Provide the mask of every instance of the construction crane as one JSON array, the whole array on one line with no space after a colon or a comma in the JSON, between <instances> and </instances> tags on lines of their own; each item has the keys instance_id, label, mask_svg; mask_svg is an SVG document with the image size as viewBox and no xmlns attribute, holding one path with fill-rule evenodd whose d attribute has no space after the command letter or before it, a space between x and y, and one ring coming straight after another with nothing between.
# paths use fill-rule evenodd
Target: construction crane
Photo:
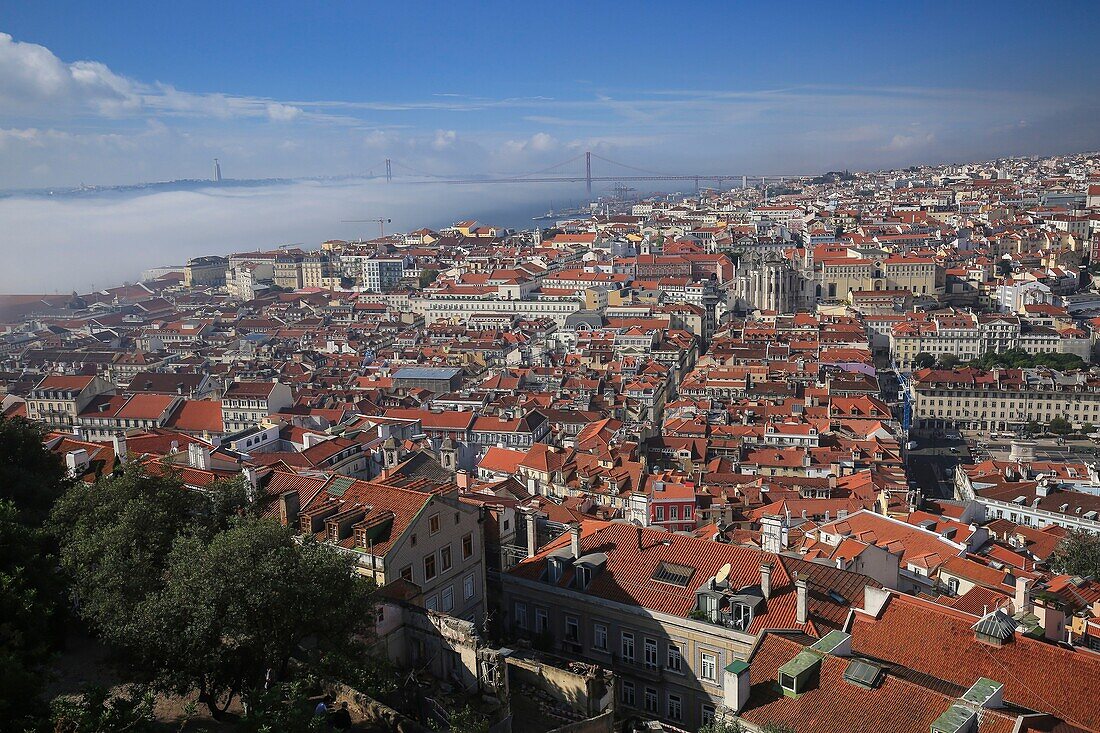
<instances>
[{"instance_id":1,"label":"construction crane","mask_svg":"<svg viewBox=\"0 0 1100 733\"><path fill-rule=\"evenodd\" d=\"M384 225L393 221L388 218L369 218L371 219L351 220L341 220L342 223L377 223L380 228L380 237L385 237L384 229Z\"/></svg>"}]
</instances>

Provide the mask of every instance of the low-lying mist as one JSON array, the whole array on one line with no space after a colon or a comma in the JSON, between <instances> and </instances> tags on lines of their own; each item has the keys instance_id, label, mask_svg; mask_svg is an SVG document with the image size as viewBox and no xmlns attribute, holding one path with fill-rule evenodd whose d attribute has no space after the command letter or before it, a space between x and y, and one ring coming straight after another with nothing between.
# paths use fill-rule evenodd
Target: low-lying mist
<instances>
[{"instance_id":1,"label":"low-lying mist","mask_svg":"<svg viewBox=\"0 0 1100 733\"><path fill-rule=\"evenodd\" d=\"M554 184L495 184L467 185L386 183L375 179L335 182L298 182L167 191L154 189L55 196L0 198L0 293L49 293L100 289L139 279L142 271L154 266L184 264L188 258L299 243L312 247L327 239L373 238L380 232L377 223L346 223L341 220L387 218L386 232L406 231L423 226L440 227L470 217L487 224L517 227L532 227L531 217L549 208L578 203L583 197L583 187Z\"/></svg>"}]
</instances>

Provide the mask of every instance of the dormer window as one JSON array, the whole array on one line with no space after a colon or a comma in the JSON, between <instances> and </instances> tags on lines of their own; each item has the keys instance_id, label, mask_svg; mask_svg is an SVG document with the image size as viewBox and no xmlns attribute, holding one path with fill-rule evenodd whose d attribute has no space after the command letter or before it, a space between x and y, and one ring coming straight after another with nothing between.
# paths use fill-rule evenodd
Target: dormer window
<instances>
[{"instance_id":1,"label":"dormer window","mask_svg":"<svg viewBox=\"0 0 1100 733\"><path fill-rule=\"evenodd\" d=\"M745 631L750 627L752 620L752 609L748 605L740 604L734 604L731 608L731 618L734 628L741 631Z\"/></svg>"},{"instance_id":2,"label":"dormer window","mask_svg":"<svg viewBox=\"0 0 1100 733\"><path fill-rule=\"evenodd\" d=\"M590 568L582 566L578 566L576 570L577 587L582 590L586 589L590 584L592 576L592 572Z\"/></svg>"},{"instance_id":3,"label":"dormer window","mask_svg":"<svg viewBox=\"0 0 1100 733\"><path fill-rule=\"evenodd\" d=\"M562 578L562 564L560 560L556 558L552 558L548 560L548 580L552 583L557 583Z\"/></svg>"}]
</instances>

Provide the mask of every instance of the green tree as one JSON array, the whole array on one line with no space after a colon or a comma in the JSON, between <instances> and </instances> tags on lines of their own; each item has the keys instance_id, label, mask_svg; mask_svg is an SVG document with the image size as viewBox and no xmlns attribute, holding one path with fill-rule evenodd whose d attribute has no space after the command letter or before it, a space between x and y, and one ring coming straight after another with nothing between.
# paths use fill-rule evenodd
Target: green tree
<instances>
[{"instance_id":1,"label":"green tree","mask_svg":"<svg viewBox=\"0 0 1100 733\"><path fill-rule=\"evenodd\" d=\"M1033 419L1030 420L1022 427L1021 432L1024 437L1029 437L1037 434L1042 430L1042 426L1036 421Z\"/></svg>"},{"instance_id":2,"label":"green tree","mask_svg":"<svg viewBox=\"0 0 1100 733\"><path fill-rule=\"evenodd\" d=\"M33 728L41 714L41 697L47 678L46 667L60 633L58 621L62 617L61 602L64 596L64 587L56 570L56 559L48 554L49 541L43 530L28 526L19 521L20 514L11 500L0 501L0 721L5 721L15 729Z\"/></svg>"},{"instance_id":3,"label":"green tree","mask_svg":"<svg viewBox=\"0 0 1100 733\"><path fill-rule=\"evenodd\" d=\"M423 289L434 282L438 276L439 272L438 270L427 268L422 268L418 277L418 283L420 288Z\"/></svg>"},{"instance_id":4,"label":"green tree","mask_svg":"<svg viewBox=\"0 0 1100 733\"><path fill-rule=\"evenodd\" d=\"M738 721L730 720L719 720L715 719L699 728L698 733L743 733L743 728Z\"/></svg>"},{"instance_id":5,"label":"green tree","mask_svg":"<svg viewBox=\"0 0 1100 733\"><path fill-rule=\"evenodd\" d=\"M928 352L921 352L916 355L913 360L914 368L919 369L929 368L935 365L936 361L935 356Z\"/></svg>"},{"instance_id":6,"label":"green tree","mask_svg":"<svg viewBox=\"0 0 1100 733\"><path fill-rule=\"evenodd\" d=\"M327 655L342 653L356 632L362 632L372 604L370 581L353 573L350 558L316 542L296 543L290 531L271 521L247 519L236 522L207 543L197 536L181 536L171 550L164 575L164 586L141 604L134 622L146 641L131 648L160 690L182 695L198 689L200 700L216 718L222 715L236 695L249 702L263 691L270 680L287 680L292 656L321 664Z\"/></svg>"},{"instance_id":7,"label":"green tree","mask_svg":"<svg viewBox=\"0 0 1100 733\"><path fill-rule=\"evenodd\" d=\"M315 706L309 695L307 682L302 681L274 685L254 696L248 708L238 722L236 729L237 733L319 733L330 730L325 716L317 716L314 711Z\"/></svg>"},{"instance_id":8,"label":"green tree","mask_svg":"<svg viewBox=\"0 0 1100 733\"><path fill-rule=\"evenodd\" d=\"M489 725L489 719L484 715L478 712L468 705L450 714L449 719L449 729L450 733L488 733Z\"/></svg>"},{"instance_id":9,"label":"green tree","mask_svg":"<svg viewBox=\"0 0 1100 733\"><path fill-rule=\"evenodd\" d=\"M1057 435L1066 435L1072 431L1072 426L1065 418L1058 416L1049 421L1048 428L1051 432Z\"/></svg>"},{"instance_id":10,"label":"green tree","mask_svg":"<svg viewBox=\"0 0 1100 733\"><path fill-rule=\"evenodd\" d=\"M952 354L943 354L938 357L937 363L938 367L944 369L952 369L956 367L960 364L960 359L956 356Z\"/></svg>"},{"instance_id":11,"label":"green tree","mask_svg":"<svg viewBox=\"0 0 1100 733\"><path fill-rule=\"evenodd\" d=\"M79 613L110 641L124 646L139 643L144 630L136 628L135 620L139 607L150 594L159 588L169 552L178 536L200 532L209 537L217 523L214 504L202 495L185 489L177 476L151 476L132 461L119 475L100 481L93 486L80 485L72 488L58 501L53 513L53 528L59 540L61 566L71 579L74 594L79 602Z\"/></svg>"},{"instance_id":12,"label":"green tree","mask_svg":"<svg viewBox=\"0 0 1100 733\"><path fill-rule=\"evenodd\" d=\"M152 476L132 464L122 472L93 486L73 487L56 503L52 526L60 541L61 566L71 578L81 617L113 648L131 678L154 692L184 695L197 691L199 702L219 719L238 696L248 706L271 704L276 687L305 675L368 669L362 659L373 602L373 583L352 572L351 558L317 542L297 543L289 529L256 516L254 505L247 502L243 481L223 482L204 494L186 489L176 475Z\"/></svg>"},{"instance_id":13,"label":"green tree","mask_svg":"<svg viewBox=\"0 0 1100 733\"><path fill-rule=\"evenodd\" d=\"M59 456L47 450L43 445L44 431L39 425L23 419L0 417L0 500L11 500L21 516L21 520L29 526L41 526L46 520L54 503L70 484L64 464Z\"/></svg>"},{"instance_id":14,"label":"green tree","mask_svg":"<svg viewBox=\"0 0 1100 733\"><path fill-rule=\"evenodd\" d=\"M1049 564L1056 572L1079 576L1091 576L1095 578L1100 577L1100 535L1084 530L1071 530L1060 542L1049 559Z\"/></svg>"},{"instance_id":15,"label":"green tree","mask_svg":"<svg viewBox=\"0 0 1100 733\"><path fill-rule=\"evenodd\" d=\"M35 424L19 418L7 419L0 417L0 720L14 729L30 729L42 722L47 712L41 698L47 679L47 665L64 632L65 586L57 570L56 545L43 526L55 501L71 482L60 457L46 449L43 443L44 431Z\"/></svg>"},{"instance_id":16,"label":"green tree","mask_svg":"<svg viewBox=\"0 0 1100 733\"><path fill-rule=\"evenodd\" d=\"M154 702L155 698L149 691L142 688L133 689L121 694L114 694L103 687L89 686L79 695L58 697L51 702L51 727L55 733L113 733L123 731L130 733L150 733L155 730Z\"/></svg>"}]
</instances>

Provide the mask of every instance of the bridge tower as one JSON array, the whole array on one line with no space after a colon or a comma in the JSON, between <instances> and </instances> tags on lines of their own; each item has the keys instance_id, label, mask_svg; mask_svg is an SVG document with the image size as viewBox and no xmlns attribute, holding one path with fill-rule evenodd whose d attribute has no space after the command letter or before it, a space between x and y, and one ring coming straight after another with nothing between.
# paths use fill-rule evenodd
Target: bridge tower
<instances>
[{"instance_id":1,"label":"bridge tower","mask_svg":"<svg viewBox=\"0 0 1100 733\"><path fill-rule=\"evenodd\" d=\"M385 173L387 182L392 182L392 174L391 159L387 158L385 161L386 175Z\"/></svg>"},{"instance_id":2,"label":"bridge tower","mask_svg":"<svg viewBox=\"0 0 1100 733\"><path fill-rule=\"evenodd\" d=\"M591 156L591 152L587 150L585 154L586 164L586 193L590 196L592 192Z\"/></svg>"}]
</instances>

